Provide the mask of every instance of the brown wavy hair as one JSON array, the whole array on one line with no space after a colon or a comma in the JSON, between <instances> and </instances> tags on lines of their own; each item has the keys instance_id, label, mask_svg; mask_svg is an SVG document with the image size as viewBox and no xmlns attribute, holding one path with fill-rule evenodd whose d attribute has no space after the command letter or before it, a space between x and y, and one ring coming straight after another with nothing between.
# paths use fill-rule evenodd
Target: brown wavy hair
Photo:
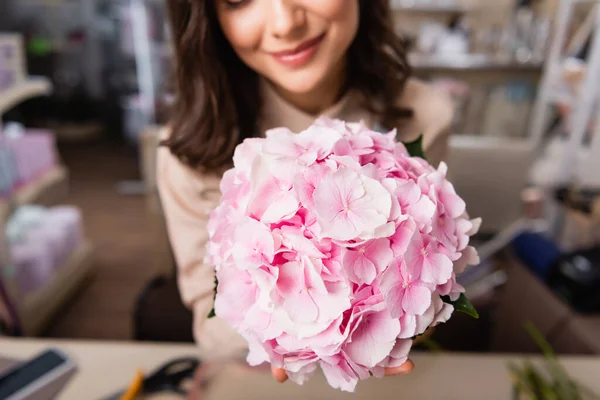
<instances>
[{"instance_id":1,"label":"brown wavy hair","mask_svg":"<svg viewBox=\"0 0 600 400\"><path fill-rule=\"evenodd\" d=\"M259 76L238 58L222 32L216 14L214 0L167 0L175 52L174 72L176 96L170 119L171 136L161 144L168 147L173 154L189 166L209 170L220 169L230 164L236 146L246 138L256 136L261 105L259 99ZM411 72L407 59L405 43L394 31L389 0L360 0L360 20L357 34L347 53L348 79L347 88L359 91L365 100L365 107L379 119L384 127L389 128L399 125L401 121L412 116L412 111L397 107L397 101Z\"/></svg>"}]
</instances>

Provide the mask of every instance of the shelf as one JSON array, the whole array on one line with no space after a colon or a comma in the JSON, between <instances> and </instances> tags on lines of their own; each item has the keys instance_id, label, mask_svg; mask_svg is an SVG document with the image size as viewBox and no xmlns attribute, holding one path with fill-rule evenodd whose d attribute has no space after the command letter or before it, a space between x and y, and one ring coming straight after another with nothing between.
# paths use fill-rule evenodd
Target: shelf
<instances>
[{"instance_id":1,"label":"shelf","mask_svg":"<svg viewBox=\"0 0 600 400\"><path fill-rule=\"evenodd\" d=\"M511 71L541 71L543 67L543 63L539 62L519 62L513 58L483 54L458 54L450 56L448 55L432 54L410 53L409 60L411 66L416 69L440 69L470 71L493 70L501 72L502 70Z\"/></svg>"},{"instance_id":2,"label":"shelf","mask_svg":"<svg viewBox=\"0 0 600 400\"><path fill-rule=\"evenodd\" d=\"M520 217L522 210L522 205L520 199L522 189L526 186L535 152L535 148L532 141L527 138L511 138L492 136L470 136L462 135L451 136L447 160L449 177L455 189L469 206L469 215L483 218L483 223L480 232L484 233L495 233L500 232L513 221Z\"/></svg>"},{"instance_id":3,"label":"shelf","mask_svg":"<svg viewBox=\"0 0 600 400\"><path fill-rule=\"evenodd\" d=\"M494 149L500 151L511 151L516 152L524 150L531 151L533 148L532 142L525 138L512 137L494 136L468 135L469 134L455 134L450 137L450 148L457 150L475 150Z\"/></svg>"},{"instance_id":4,"label":"shelf","mask_svg":"<svg viewBox=\"0 0 600 400\"><path fill-rule=\"evenodd\" d=\"M0 91L0 115L26 100L35 97L49 94L52 89L52 85L48 79L41 77L32 77L25 81L17 84L17 85L11 88Z\"/></svg>"},{"instance_id":5,"label":"shelf","mask_svg":"<svg viewBox=\"0 0 600 400\"><path fill-rule=\"evenodd\" d=\"M13 206L19 206L29 204L34 204L47 205L56 204L60 199L65 198L68 184L68 173L66 167L58 166L46 173L36 180L25 186L18 189L12 196Z\"/></svg>"},{"instance_id":6,"label":"shelf","mask_svg":"<svg viewBox=\"0 0 600 400\"><path fill-rule=\"evenodd\" d=\"M407 1L396 1L392 0L391 4L392 10L405 12L426 13L442 14L447 13L453 14L458 13L466 13L476 11L478 8L466 6L459 4L420 4L421 2Z\"/></svg>"},{"instance_id":7,"label":"shelf","mask_svg":"<svg viewBox=\"0 0 600 400\"><path fill-rule=\"evenodd\" d=\"M68 188L68 170L64 167L58 166L44 174L36 180L16 190L10 197L10 201L6 199L0 199L0 227L17 207L28 204L37 204L45 206L55 205L67 196Z\"/></svg>"},{"instance_id":8,"label":"shelf","mask_svg":"<svg viewBox=\"0 0 600 400\"><path fill-rule=\"evenodd\" d=\"M93 251L92 246L88 243L84 242L71 256L67 262L60 268L52 279L45 288L25 296L19 308L21 322L25 334L29 336L34 336L40 333L45 326L60 309L63 304L71 298L92 271L94 266L93 261Z\"/></svg>"}]
</instances>

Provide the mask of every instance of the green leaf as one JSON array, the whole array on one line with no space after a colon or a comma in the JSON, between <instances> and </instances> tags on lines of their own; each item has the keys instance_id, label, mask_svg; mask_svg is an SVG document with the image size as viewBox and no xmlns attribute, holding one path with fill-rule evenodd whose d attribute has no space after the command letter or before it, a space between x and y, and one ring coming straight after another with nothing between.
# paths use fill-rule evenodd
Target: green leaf
<instances>
[{"instance_id":1,"label":"green leaf","mask_svg":"<svg viewBox=\"0 0 600 400\"><path fill-rule=\"evenodd\" d=\"M423 135L420 135L417 139L411 142L405 142L403 143L407 149L409 154L413 157L419 157L426 160L423 147Z\"/></svg>"},{"instance_id":2,"label":"green leaf","mask_svg":"<svg viewBox=\"0 0 600 400\"><path fill-rule=\"evenodd\" d=\"M218 279L215 274L215 288L214 292L213 303L216 298L218 283ZM214 306L213 307L208 315L208 319L210 319L216 316Z\"/></svg>"},{"instance_id":3,"label":"green leaf","mask_svg":"<svg viewBox=\"0 0 600 400\"><path fill-rule=\"evenodd\" d=\"M597 395L580 384L572 380L556 356L551 346L536 327L532 323L528 322L525 326L526 330L542 350L544 356L543 361L539 362L540 369L536 368L531 361L524 361L523 366L520 367L513 363L508 365L510 374L513 381L514 394L524 394L528 399L543 400L587 400L598 399Z\"/></svg>"},{"instance_id":4,"label":"green leaf","mask_svg":"<svg viewBox=\"0 0 600 400\"><path fill-rule=\"evenodd\" d=\"M546 371L547 373L552 379L555 385L556 392L560 394L559 399L576 399L581 398L578 387L570 378L566 370L558 360L554 351L551 346L540 331L535 326L532 322L526 322L524 328L536 343L544 355Z\"/></svg>"},{"instance_id":5,"label":"green leaf","mask_svg":"<svg viewBox=\"0 0 600 400\"><path fill-rule=\"evenodd\" d=\"M527 332L535 342L542 352L546 359L556 359L556 356L551 346L544 337L543 335L536 327L532 322L529 321L524 324L524 327Z\"/></svg>"},{"instance_id":6,"label":"green leaf","mask_svg":"<svg viewBox=\"0 0 600 400\"><path fill-rule=\"evenodd\" d=\"M451 301L448 296L442 296L441 299L446 303L453 305L456 311L464 313L476 319L479 319L479 314L475 308L464 294L461 294L459 298L455 301Z\"/></svg>"}]
</instances>

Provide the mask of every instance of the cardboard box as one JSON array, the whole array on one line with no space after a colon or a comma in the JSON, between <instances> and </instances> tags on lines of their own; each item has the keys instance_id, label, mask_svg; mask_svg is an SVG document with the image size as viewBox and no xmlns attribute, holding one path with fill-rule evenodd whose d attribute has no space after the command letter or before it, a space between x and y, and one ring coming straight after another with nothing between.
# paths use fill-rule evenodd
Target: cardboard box
<instances>
[{"instance_id":1,"label":"cardboard box","mask_svg":"<svg viewBox=\"0 0 600 400\"><path fill-rule=\"evenodd\" d=\"M575 315L564 328L558 334L555 341L555 346L564 353L573 354L600 354L600 316L585 316Z\"/></svg>"},{"instance_id":2,"label":"cardboard box","mask_svg":"<svg viewBox=\"0 0 600 400\"><path fill-rule=\"evenodd\" d=\"M508 352L539 353L539 348L522 326L527 322L533 323L549 342L556 352L560 354L600 354L600 315L590 316L579 314L560 299L554 293L549 287L515 259L511 258L510 263L507 267L508 280L503 292L497 312L492 337L492 352Z\"/></svg>"}]
</instances>

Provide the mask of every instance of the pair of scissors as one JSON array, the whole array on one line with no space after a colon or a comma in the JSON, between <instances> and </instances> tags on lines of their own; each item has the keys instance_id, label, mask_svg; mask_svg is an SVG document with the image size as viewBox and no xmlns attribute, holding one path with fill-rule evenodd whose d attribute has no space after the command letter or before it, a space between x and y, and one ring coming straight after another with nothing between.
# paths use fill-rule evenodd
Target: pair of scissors
<instances>
[{"instance_id":1,"label":"pair of scissors","mask_svg":"<svg viewBox=\"0 0 600 400\"><path fill-rule=\"evenodd\" d=\"M192 377L201 363L197 358L190 357L188 358L181 358L173 360L165 364L151 374L145 377L139 372L128 388L104 399L105 400L133 400L138 396L166 392L174 393L184 396L188 393L182 386L182 382Z\"/></svg>"}]
</instances>

